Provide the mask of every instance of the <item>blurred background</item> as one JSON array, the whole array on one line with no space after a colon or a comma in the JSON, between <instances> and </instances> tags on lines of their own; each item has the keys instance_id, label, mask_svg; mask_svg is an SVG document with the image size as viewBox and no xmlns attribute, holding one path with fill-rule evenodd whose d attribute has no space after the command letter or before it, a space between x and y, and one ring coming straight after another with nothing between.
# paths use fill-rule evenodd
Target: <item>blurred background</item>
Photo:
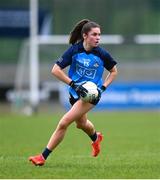
<instances>
[{"instance_id":1,"label":"blurred background","mask_svg":"<svg viewBox=\"0 0 160 180\"><path fill-rule=\"evenodd\" d=\"M118 63L118 69L119 73L117 79L110 87L105 97L96 109L103 110L109 109L116 110L140 110L144 109L159 110L160 106L160 0L80 0L29 0L1 0L0 3L0 112L22 112L28 115L40 108L41 110L51 111L63 108L67 108L67 91L65 86L57 81L51 74L51 69L56 59L60 57L69 46L67 43L68 35L75 24L82 19L87 18L97 22L101 25L102 31L102 46L108 50Z\"/></svg>"}]
</instances>

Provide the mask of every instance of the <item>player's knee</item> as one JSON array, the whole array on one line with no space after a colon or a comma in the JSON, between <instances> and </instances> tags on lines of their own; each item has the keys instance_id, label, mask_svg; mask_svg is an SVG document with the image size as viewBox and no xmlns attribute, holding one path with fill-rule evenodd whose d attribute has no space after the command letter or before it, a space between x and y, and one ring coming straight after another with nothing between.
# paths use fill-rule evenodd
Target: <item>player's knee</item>
<instances>
[{"instance_id":1,"label":"player's knee","mask_svg":"<svg viewBox=\"0 0 160 180\"><path fill-rule=\"evenodd\" d=\"M76 124L76 127L79 129L81 129L81 125L80 124Z\"/></svg>"},{"instance_id":2,"label":"player's knee","mask_svg":"<svg viewBox=\"0 0 160 180\"><path fill-rule=\"evenodd\" d=\"M76 123L76 127L79 129L83 129L85 127L85 123L83 122L79 123Z\"/></svg>"},{"instance_id":3,"label":"player's knee","mask_svg":"<svg viewBox=\"0 0 160 180\"><path fill-rule=\"evenodd\" d=\"M58 128L62 129L66 129L72 122L72 119L71 118L67 116L63 116L63 117L60 121L58 125Z\"/></svg>"},{"instance_id":4,"label":"player's knee","mask_svg":"<svg viewBox=\"0 0 160 180\"><path fill-rule=\"evenodd\" d=\"M58 127L60 129L67 129L68 125L66 122L62 121L63 122L59 122Z\"/></svg>"}]
</instances>

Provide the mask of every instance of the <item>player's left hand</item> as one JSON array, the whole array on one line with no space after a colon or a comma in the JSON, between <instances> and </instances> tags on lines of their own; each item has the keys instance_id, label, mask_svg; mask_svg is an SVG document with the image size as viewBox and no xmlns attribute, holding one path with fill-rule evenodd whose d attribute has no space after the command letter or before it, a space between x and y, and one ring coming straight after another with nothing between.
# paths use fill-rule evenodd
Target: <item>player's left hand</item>
<instances>
[{"instance_id":1,"label":"player's left hand","mask_svg":"<svg viewBox=\"0 0 160 180\"><path fill-rule=\"evenodd\" d=\"M98 94L97 98L92 101L91 104L96 105L97 105L101 98L101 94L106 90L106 87L102 85L99 89L98 87Z\"/></svg>"},{"instance_id":2,"label":"player's left hand","mask_svg":"<svg viewBox=\"0 0 160 180\"><path fill-rule=\"evenodd\" d=\"M106 89L106 87L102 85L99 89L98 87L98 91L102 94Z\"/></svg>"}]
</instances>

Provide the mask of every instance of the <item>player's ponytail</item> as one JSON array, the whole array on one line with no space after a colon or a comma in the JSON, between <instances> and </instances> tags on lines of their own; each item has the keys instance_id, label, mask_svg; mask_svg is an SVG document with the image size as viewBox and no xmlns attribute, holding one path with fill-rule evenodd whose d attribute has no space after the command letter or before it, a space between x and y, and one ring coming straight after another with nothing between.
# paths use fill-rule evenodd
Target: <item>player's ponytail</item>
<instances>
[{"instance_id":1,"label":"player's ponytail","mask_svg":"<svg viewBox=\"0 0 160 180\"><path fill-rule=\"evenodd\" d=\"M84 20L79 21L74 27L72 31L70 32L69 43L70 44L74 44L79 41L83 39L82 36L81 32L84 25L85 24L89 22L91 20L86 19L82 19Z\"/></svg>"},{"instance_id":2,"label":"player's ponytail","mask_svg":"<svg viewBox=\"0 0 160 180\"><path fill-rule=\"evenodd\" d=\"M95 22L91 21L88 19L84 19L80 21L74 26L74 27L70 34L69 40L69 44L73 44L72 45L82 40L83 40L83 34L87 34L91 29L92 28L96 28L96 27L100 28L100 25Z\"/></svg>"}]
</instances>

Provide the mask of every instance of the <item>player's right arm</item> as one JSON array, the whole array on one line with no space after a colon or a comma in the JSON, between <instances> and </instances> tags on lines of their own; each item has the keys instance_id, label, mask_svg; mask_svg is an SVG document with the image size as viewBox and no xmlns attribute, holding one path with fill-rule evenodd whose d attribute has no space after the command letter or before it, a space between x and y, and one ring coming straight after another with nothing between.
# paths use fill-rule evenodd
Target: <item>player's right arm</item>
<instances>
[{"instance_id":1,"label":"player's right arm","mask_svg":"<svg viewBox=\"0 0 160 180\"><path fill-rule=\"evenodd\" d=\"M53 75L59 79L61 81L67 84L71 84L69 83L73 80L64 72L64 70L67 66L71 65L72 61L73 47L72 45L68 50L64 52L64 53L56 62L56 63L53 67L51 71L52 75Z\"/></svg>"},{"instance_id":2,"label":"player's right arm","mask_svg":"<svg viewBox=\"0 0 160 180\"><path fill-rule=\"evenodd\" d=\"M67 76L63 69L61 69L61 67L57 64L55 64L52 69L51 73L61 81L67 84L70 84L71 80L72 81L68 76L68 74Z\"/></svg>"}]
</instances>

